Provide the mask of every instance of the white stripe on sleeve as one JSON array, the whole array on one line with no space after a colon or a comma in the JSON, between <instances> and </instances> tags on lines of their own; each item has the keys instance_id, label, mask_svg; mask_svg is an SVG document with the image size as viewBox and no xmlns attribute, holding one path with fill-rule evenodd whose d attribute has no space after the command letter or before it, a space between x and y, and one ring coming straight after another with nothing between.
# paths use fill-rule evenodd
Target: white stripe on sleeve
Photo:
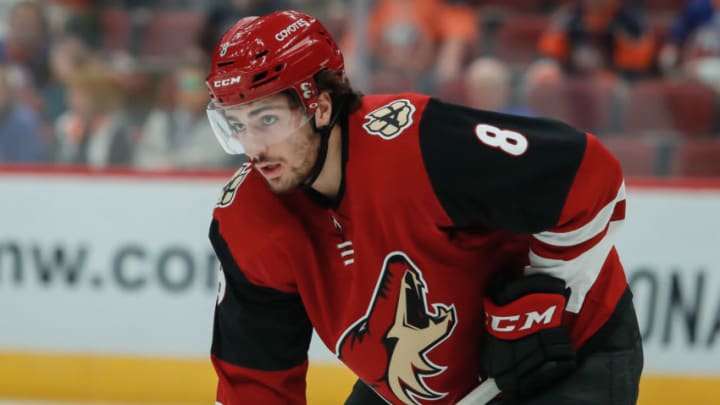
<instances>
[{"instance_id":1,"label":"white stripe on sleeve","mask_svg":"<svg viewBox=\"0 0 720 405\"><path fill-rule=\"evenodd\" d=\"M613 200L600 210L594 218L586 224L576 230L562 233L550 232L549 231L533 234L533 237L546 244L560 247L575 246L593 238L605 229L613 214L617 202L621 201L625 199L625 185L623 181L616 196Z\"/></svg>"},{"instance_id":2,"label":"white stripe on sleeve","mask_svg":"<svg viewBox=\"0 0 720 405\"><path fill-rule=\"evenodd\" d=\"M572 260L562 260L545 258L536 254L531 250L529 254L530 266L525 269L525 275L540 273L547 274L565 280L567 286L572 290L565 310L575 313L580 311L587 293L599 275L609 253L614 245L613 240L621 221L614 221L609 224L607 234L593 247Z\"/></svg>"}]
</instances>

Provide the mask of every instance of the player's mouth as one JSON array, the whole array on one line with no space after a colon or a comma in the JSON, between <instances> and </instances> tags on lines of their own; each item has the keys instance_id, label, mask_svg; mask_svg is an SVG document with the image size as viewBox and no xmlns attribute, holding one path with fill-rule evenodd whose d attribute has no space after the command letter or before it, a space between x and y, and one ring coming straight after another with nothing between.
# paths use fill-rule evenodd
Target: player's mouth
<instances>
[{"instance_id":1,"label":"player's mouth","mask_svg":"<svg viewBox=\"0 0 720 405\"><path fill-rule=\"evenodd\" d=\"M282 171L282 163L264 163L256 166L263 176L268 179L279 177Z\"/></svg>"}]
</instances>

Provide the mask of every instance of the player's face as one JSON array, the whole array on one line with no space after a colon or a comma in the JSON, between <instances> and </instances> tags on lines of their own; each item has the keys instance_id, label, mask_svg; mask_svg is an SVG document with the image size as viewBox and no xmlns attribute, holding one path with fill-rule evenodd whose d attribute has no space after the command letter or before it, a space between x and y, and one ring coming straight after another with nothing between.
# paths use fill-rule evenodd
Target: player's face
<instances>
[{"instance_id":1,"label":"player's face","mask_svg":"<svg viewBox=\"0 0 720 405\"><path fill-rule=\"evenodd\" d=\"M265 178L273 191L277 193L286 192L301 185L303 181L309 177L312 168L317 158L320 142L320 136L314 133L312 126L307 123L285 140L270 147L253 157L253 161L256 167Z\"/></svg>"},{"instance_id":2,"label":"player's face","mask_svg":"<svg viewBox=\"0 0 720 405\"><path fill-rule=\"evenodd\" d=\"M308 177L317 157L320 142L320 138L313 130L302 108L291 106L287 97L283 94L268 97L239 109L227 111L227 120L230 126L247 132L246 138L254 140L242 142L246 152L252 160L256 168L266 180L273 191L277 193L286 192L297 187Z\"/></svg>"}]
</instances>

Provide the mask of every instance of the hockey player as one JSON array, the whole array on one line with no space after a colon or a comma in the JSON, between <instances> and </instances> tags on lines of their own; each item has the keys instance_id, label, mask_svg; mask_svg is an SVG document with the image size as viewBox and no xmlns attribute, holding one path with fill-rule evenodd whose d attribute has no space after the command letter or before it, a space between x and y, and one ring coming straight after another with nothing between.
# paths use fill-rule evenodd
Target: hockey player
<instances>
[{"instance_id":1,"label":"hockey player","mask_svg":"<svg viewBox=\"0 0 720 405\"><path fill-rule=\"evenodd\" d=\"M219 379L217 402L224 404L304 404L308 346L313 328L335 355L359 377L345 404L454 404L470 393L482 379L493 378L502 393L494 402L506 404L635 404L643 361L640 335L628 285L613 240L625 214L625 189L619 162L592 136L552 120L520 117L456 106L419 94L360 95L351 88L344 74L343 58L333 39L314 17L295 11L279 11L266 16L245 18L230 28L217 46L207 82L212 97L207 114L220 143L227 152L250 157L225 186L215 209L209 236L223 268L214 322L212 358Z\"/></svg>"}]
</instances>

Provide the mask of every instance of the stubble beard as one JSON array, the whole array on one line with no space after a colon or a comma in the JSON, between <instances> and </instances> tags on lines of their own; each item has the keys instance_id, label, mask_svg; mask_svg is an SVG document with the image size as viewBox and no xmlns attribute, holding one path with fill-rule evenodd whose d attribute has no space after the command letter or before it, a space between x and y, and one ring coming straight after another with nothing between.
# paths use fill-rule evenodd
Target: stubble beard
<instances>
[{"instance_id":1,"label":"stubble beard","mask_svg":"<svg viewBox=\"0 0 720 405\"><path fill-rule=\"evenodd\" d=\"M274 193L279 194L287 193L299 187L309 176L318 157L320 141L321 137L317 134L309 132L296 139L290 146L291 158L286 160L286 171L281 176L271 179L266 179L270 188ZM293 165L291 161L299 161L299 163Z\"/></svg>"}]
</instances>

